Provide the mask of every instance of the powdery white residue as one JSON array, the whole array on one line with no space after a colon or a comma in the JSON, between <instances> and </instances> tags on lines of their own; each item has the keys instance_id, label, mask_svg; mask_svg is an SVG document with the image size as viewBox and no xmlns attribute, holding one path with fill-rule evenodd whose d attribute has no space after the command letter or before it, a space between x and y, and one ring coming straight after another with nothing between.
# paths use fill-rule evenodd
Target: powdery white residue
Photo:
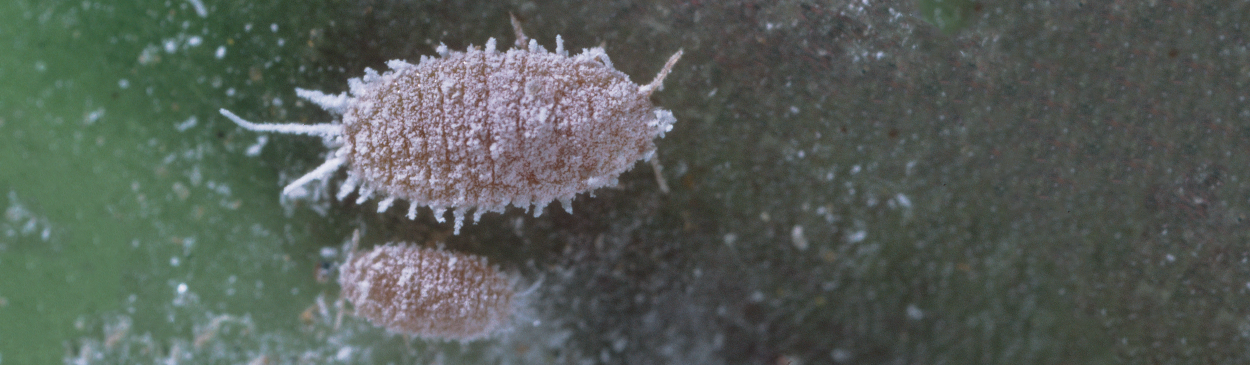
<instances>
[{"instance_id":1,"label":"powdery white residue","mask_svg":"<svg viewBox=\"0 0 1250 365\"><path fill-rule=\"evenodd\" d=\"M263 135L257 137L256 143L247 147L244 153L248 156L258 156L263 148L268 142L268 136Z\"/></svg>"},{"instance_id":2,"label":"powdery white residue","mask_svg":"<svg viewBox=\"0 0 1250 365\"><path fill-rule=\"evenodd\" d=\"M187 120L175 124L175 128L180 132L184 132L189 129L195 127L197 124L198 120L196 116L190 116Z\"/></svg>"},{"instance_id":3,"label":"powdery white residue","mask_svg":"<svg viewBox=\"0 0 1250 365\"><path fill-rule=\"evenodd\" d=\"M187 0L192 5L195 10L196 14L202 18L207 18L207 10L205 6L201 0Z\"/></svg>"},{"instance_id":4,"label":"powdery white residue","mask_svg":"<svg viewBox=\"0 0 1250 365\"><path fill-rule=\"evenodd\" d=\"M802 225L796 225L792 227L791 235L791 239L793 246L801 251L806 250L809 245L804 233Z\"/></svg>"},{"instance_id":5,"label":"powdery white residue","mask_svg":"<svg viewBox=\"0 0 1250 365\"><path fill-rule=\"evenodd\" d=\"M0 237L11 238L37 236L41 241L48 242L51 238L53 229L48 219L35 213L18 199L17 193L11 190L8 194L8 204L3 213L4 220L0 222ZM5 242L0 239L0 251L6 247Z\"/></svg>"},{"instance_id":6,"label":"powdery white residue","mask_svg":"<svg viewBox=\"0 0 1250 365\"><path fill-rule=\"evenodd\" d=\"M341 295L353 304L356 314L392 331L432 338L471 340L486 336L502 326L511 315L513 292L506 277L481 257L441 250L423 248L407 244L390 244L357 254L342 266L340 275Z\"/></svg>"},{"instance_id":7,"label":"powdery white residue","mask_svg":"<svg viewBox=\"0 0 1250 365\"><path fill-rule=\"evenodd\" d=\"M83 124L89 125L93 124L99 120L103 117L105 113L105 109L101 108L98 108L90 112L85 115L83 120Z\"/></svg>"}]
</instances>

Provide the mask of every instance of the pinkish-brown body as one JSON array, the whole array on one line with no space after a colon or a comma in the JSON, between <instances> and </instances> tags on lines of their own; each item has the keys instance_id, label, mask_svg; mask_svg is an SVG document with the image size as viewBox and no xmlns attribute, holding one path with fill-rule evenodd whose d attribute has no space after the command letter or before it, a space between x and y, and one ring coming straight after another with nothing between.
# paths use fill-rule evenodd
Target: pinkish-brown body
<instances>
[{"instance_id":1,"label":"pinkish-brown body","mask_svg":"<svg viewBox=\"0 0 1250 365\"><path fill-rule=\"evenodd\" d=\"M396 198L410 201L409 217L414 218L417 206L431 206L440 222L446 209L454 212L457 233L467 210L473 209L476 217L488 211L501 212L509 205L525 208L536 206L536 215L549 203L558 199L568 211L576 194L616 184L618 176L640 159L649 159L656 148L652 140L668 131L675 120L671 112L653 106L649 99L682 53L674 54L651 83L639 86L613 67L602 48L585 49L580 55L568 56L559 37L555 52L549 52L531 40L527 46L499 52L492 38L484 48L457 52L439 46L440 57L423 57L417 65L397 60L387 62L391 70L381 74L367 68L365 77L348 80L351 94L329 95L314 91L297 89L299 95L343 116L341 124L311 126L251 124L222 109L222 113L247 129L320 135L331 138L336 149L319 168L290 184L284 192L291 195L302 190L303 183L330 175L341 165L348 164L348 177L339 193L340 199L359 189L360 203L376 194L382 196L378 212L388 209ZM518 46L525 39L518 26Z\"/></svg>"}]
</instances>

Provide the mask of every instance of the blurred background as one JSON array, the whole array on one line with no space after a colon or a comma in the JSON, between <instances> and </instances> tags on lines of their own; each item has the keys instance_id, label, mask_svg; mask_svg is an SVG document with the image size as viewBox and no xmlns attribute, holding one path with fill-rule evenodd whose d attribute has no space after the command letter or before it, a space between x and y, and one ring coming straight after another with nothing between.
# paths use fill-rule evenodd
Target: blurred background
<instances>
[{"instance_id":1,"label":"blurred background","mask_svg":"<svg viewBox=\"0 0 1250 365\"><path fill-rule=\"evenodd\" d=\"M70 1L5 0L0 9L0 364L386 364L390 363L631 364L1245 363L1250 360L1250 221L1250 107L1250 3L1243 1L1026 1L998 3L958 0L595 1L188 0ZM670 193L661 192L650 166L640 162L616 187L577 197L571 216L554 204L536 219L515 208L468 226L456 237L426 209L413 222L402 217L406 204L377 215L375 202L280 199L280 187L322 163L326 149L317 138L245 132L216 112L225 107L250 120L324 123L334 116L296 98L294 87L342 93L348 80L391 59L416 60L442 43L453 49L513 39L508 12L521 19L528 35L551 49L560 34L569 50L604 45L615 66L639 82L649 81L676 49L686 53L653 100L678 118L674 130L656 142ZM403 240L485 256L516 278L521 295L511 327L491 339L467 343L431 341L394 335L341 312L334 270L353 231L360 229L362 247Z\"/></svg>"}]
</instances>

